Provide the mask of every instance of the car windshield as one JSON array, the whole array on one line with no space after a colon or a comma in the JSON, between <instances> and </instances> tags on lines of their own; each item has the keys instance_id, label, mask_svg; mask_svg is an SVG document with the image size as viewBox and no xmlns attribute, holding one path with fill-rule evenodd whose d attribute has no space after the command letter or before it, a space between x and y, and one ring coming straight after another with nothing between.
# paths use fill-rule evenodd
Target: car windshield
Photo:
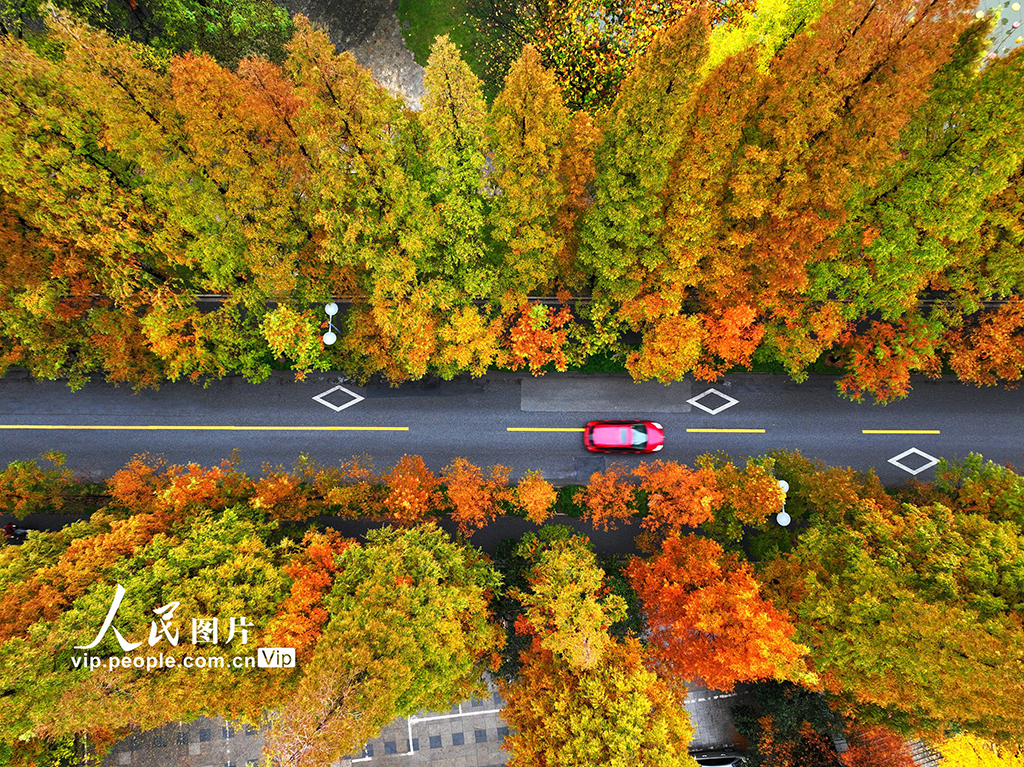
<instances>
[{"instance_id":1,"label":"car windshield","mask_svg":"<svg viewBox=\"0 0 1024 767\"><path fill-rule=\"evenodd\" d=\"M642 424L634 424L632 427L632 446L638 448L646 447L647 443L647 432L646 427Z\"/></svg>"}]
</instances>

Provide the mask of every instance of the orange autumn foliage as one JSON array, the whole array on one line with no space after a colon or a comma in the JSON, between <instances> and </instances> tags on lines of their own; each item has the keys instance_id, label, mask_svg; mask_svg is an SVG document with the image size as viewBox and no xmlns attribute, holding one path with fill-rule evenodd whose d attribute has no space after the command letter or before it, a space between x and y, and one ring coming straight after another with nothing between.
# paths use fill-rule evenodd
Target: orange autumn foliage
<instances>
[{"instance_id":1,"label":"orange autumn foliage","mask_svg":"<svg viewBox=\"0 0 1024 767\"><path fill-rule=\"evenodd\" d=\"M528 471L522 479L518 482L514 492L514 502L526 512L526 518L537 525L543 525L553 514L552 508L557 498L557 493L553 486L543 478L539 471Z\"/></svg>"},{"instance_id":2,"label":"orange autumn foliage","mask_svg":"<svg viewBox=\"0 0 1024 767\"><path fill-rule=\"evenodd\" d=\"M721 505L731 507L737 520L744 524L754 526L761 524L769 516L781 511L785 498L779 487L778 482L766 468L750 462L742 471L729 461L716 467L715 474L718 489L721 495Z\"/></svg>"},{"instance_id":3,"label":"orange autumn foliage","mask_svg":"<svg viewBox=\"0 0 1024 767\"><path fill-rule=\"evenodd\" d=\"M581 489L574 494L573 501L584 509L583 518L595 527L605 530L616 529L618 520L629 520L636 511L635 502L636 487L627 480L622 479L627 476L628 468L619 464L613 464L604 472L596 472L592 474L586 487Z\"/></svg>"},{"instance_id":4,"label":"orange autumn foliage","mask_svg":"<svg viewBox=\"0 0 1024 767\"><path fill-rule=\"evenodd\" d=\"M905 396L910 388L910 373L921 372L936 378L940 373L940 363L936 353L937 331L932 324L918 317L911 316L895 324L873 321L865 332L857 333L848 330L841 335L839 343L846 348L848 373L838 382L839 391L854 401L861 401L865 394L871 394L878 404L885 404Z\"/></svg>"},{"instance_id":5,"label":"orange autumn foliage","mask_svg":"<svg viewBox=\"0 0 1024 767\"><path fill-rule=\"evenodd\" d=\"M856 727L848 734L849 748L842 756L843 763L849 767L916 767L916 763L903 736L884 726L878 725L870 727Z\"/></svg>"},{"instance_id":6,"label":"orange autumn foliage","mask_svg":"<svg viewBox=\"0 0 1024 767\"><path fill-rule=\"evenodd\" d=\"M400 524L412 524L421 520L436 507L438 494L436 477L420 456L412 456L405 454L398 462L383 478L388 491L383 503L392 520Z\"/></svg>"},{"instance_id":7,"label":"orange autumn foliage","mask_svg":"<svg viewBox=\"0 0 1024 767\"><path fill-rule=\"evenodd\" d=\"M93 515L91 523L102 528L109 524L109 531L101 532L72 540L54 565L36 569L20 584L7 588L0 599L0 614L5 618L0 624L0 643L16 636L24 636L31 625L40 620L55 620L67 606L104 575L114 563L148 544L156 534L167 531L166 517L157 513L140 513L123 520L111 519L102 511Z\"/></svg>"},{"instance_id":8,"label":"orange autumn foliage","mask_svg":"<svg viewBox=\"0 0 1024 767\"><path fill-rule=\"evenodd\" d=\"M989 387L1001 381L1012 382L1010 386L1016 385L1024 375L1024 301L1014 297L1006 304L995 310L983 312L975 325L959 332L947 334L946 347L950 354L949 365L961 380Z\"/></svg>"},{"instance_id":9,"label":"orange autumn foliage","mask_svg":"<svg viewBox=\"0 0 1024 767\"><path fill-rule=\"evenodd\" d=\"M458 523L460 534L470 535L474 530L485 526L496 518L501 511L500 502L508 500L511 494L508 489L509 468L498 465L492 467L490 476L485 479L481 469L464 458L457 458L443 470L442 479L446 486L447 497L452 507L452 519Z\"/></svg>"},{"instance_id":10,"label":"orange autumn foliage","mask_svg":"<svg viewBox=\"0 0 1024 767\"><path fill-rule=\"evenodd\" d=\"M255 493L251 503L254 508L265 510L272 518L290 521L302 521L318 513L319 509L311 506L308 490L302 482L302 477L285 471L272 471L256 481L254 489Z\"/></svg>"},{"instance_id":11,"label":"orange autumn foliage","mask_svg":"<svg viewBox=\"0 0 1024 767\"><path fill-rule=\"evenodd\" d=\"M535 375L540 375L544 366L552 362L557 370L564 371L569 363L564 349L569 335L566 326L572 317L569 307L563 307L557 311L542 304L523 302L507 316L508 328L505 355L512 368L517 370L527 367Z\"/></svg>"},{"instance_id":12,"label":"orange autumn foliage","mask_svg":"<svg viewBox=\"0 0 1024 767\"><path fill-rule=\"evenodd\" d=\"M255 484L243 473L235 469L236 459L225 459L218 467L203 467L192 462L186 466L173 465L165 472L169 483L158 495L158 501L176 512L181 512L190 507L201 507L218 510L251 497Z\"/></svg>"},{"instance_id":13,"label":"orange autumn foliage","mask_svg":"<svg viewBox=\"0 0 1024 767\"><path fill-rule=\"evenodd\" d=\"M341 537L337 531L329 529L323 533L308 530L303 540L303 550L297 560L283 568L284 572L293 579L290 595L284 600L277 614L269 623L266 630L268 641L275 646L294 647L298 657L309 658L330 616L323 602L324 596L330 592L337 567L334 556L343 552L353 541Z\"/></svg>"},{"instance_id":14,"label":"orange autumn foliage","mask_svg":"<svg viewBox=\"0 0 1024 767\"><path fill-rule=\"evenodd\" d=\"M647 492L648 513L640 524L645 528L652 529L668 526L677 530L682 526L695 527L711 518L722 499L722 495L718 490L713 470L706 468L691 469L681 464L657 460L649 463L642 463L633 471L633 475L642 478L640 489Z\"/></svg>"},{"instance_id":15,"label":"orange autumn foliage","mask_svg":"<svg viewBox=\"0 0 1024 767\"><path fill-rule=\"evenodd\" d=\"M807 649L792 641L795 627L764 597L749 565L728 554L714 541L690 535L685 538L674 536L665 539L660 555L648 560L632 559L626 571L630 581L643 603L651 633L650 640L654 661L666 676L679 682L701 681L710 688L731 690L736 682L770 678L785 678L798 671Z\"/></svg>"},{"instance_id":16,"label":"orange autumn foliage","mask_svg":"<svg viewBox=\"0 0 1024 767\"><path fill-rule=\"evenodd\" d=\"M107 489L114 501L133 511L139 512L155 509L158 495L168 486L168 478L162 470L166 464L162 457L151 458L147 453L135 455L122 469L114 473L107 483Z\"/></svg>"},{"instance_id":17,"label":"orange autumn foliage","mask_svg":"<svg viewBox=\"0 0 1024 767\"><path fill-rule=\"evenodd\" d=\"M704 354L701 362L694 371L694 376L700 380L715 380L735 366L749 367L752 355L760 343L765 333L764 325L758 324L758 311L750 305L742 304L726 308L718 318L707 314L703 315L704 339Z\"/></svg>"}]
</instances>

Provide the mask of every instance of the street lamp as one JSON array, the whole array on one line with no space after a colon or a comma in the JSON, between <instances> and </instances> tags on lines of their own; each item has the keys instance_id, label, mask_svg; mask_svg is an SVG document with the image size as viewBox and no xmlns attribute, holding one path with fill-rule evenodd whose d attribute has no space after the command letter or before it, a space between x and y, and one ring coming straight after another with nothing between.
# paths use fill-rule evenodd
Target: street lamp
<instances>
[{"instance_id":1,"label":"street lamp","mask_svg":"<svg viewBox=\"0 0 1024 767\"><path fill-rule=\"evenodd\" d=\"M331 318L338 313L338 307L336 303L332 301L326 305L324 309L328 317L329 328L328 332L323 335L323 342L327 345L332 345L337 341L337 337Z\"/></svg>"},{"instance_id":2,"label":"street lamp","mask_svg":"<svg viewBox=\"0 0 1024 767\"><path fill-rule=\"evenodd\" d=\"M776 518L777 523L781 526L785 527L789 525L791 521L791 517L785 510L785 498L784 500L783 507ZM784 495L789 492L789 483L784 480L778 480L778 486Z\"/></svg>"}]
</instances>

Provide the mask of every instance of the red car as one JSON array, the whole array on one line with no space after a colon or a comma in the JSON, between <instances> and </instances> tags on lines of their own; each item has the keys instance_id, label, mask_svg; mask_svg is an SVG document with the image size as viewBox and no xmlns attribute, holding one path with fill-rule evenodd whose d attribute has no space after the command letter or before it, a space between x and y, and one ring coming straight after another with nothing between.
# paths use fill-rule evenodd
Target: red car
<instances>
[{"instance_id":1,"label":"red car","mask_svg":"<svg viewBox=\"0 0 1024 767\"><path fill-rule=\"evenodd\" d=\"M597 421L588 423L584 431L584 445L589 450L597 452L650 453L662 450L664 439L663 429L660 424L648 421L628 420L630 421Z\"/></svg>"}]
</instances>

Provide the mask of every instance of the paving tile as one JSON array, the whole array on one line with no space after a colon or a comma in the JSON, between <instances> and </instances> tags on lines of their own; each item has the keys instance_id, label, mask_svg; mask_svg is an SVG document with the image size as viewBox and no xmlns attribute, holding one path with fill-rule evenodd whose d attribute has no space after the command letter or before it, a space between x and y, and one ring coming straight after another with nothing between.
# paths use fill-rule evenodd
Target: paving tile
<instances>
[{"instance_id":1,"label":"paving tile","mask_svg":"<svg viewBox=\"0 0 1024 767\"><path fill-rule=\"evenodd\" d=\"M452 741L453 745L459 746L464 745L465 741L464 734L463 732L452 733Z\"/></svg>"}]
</instances>

